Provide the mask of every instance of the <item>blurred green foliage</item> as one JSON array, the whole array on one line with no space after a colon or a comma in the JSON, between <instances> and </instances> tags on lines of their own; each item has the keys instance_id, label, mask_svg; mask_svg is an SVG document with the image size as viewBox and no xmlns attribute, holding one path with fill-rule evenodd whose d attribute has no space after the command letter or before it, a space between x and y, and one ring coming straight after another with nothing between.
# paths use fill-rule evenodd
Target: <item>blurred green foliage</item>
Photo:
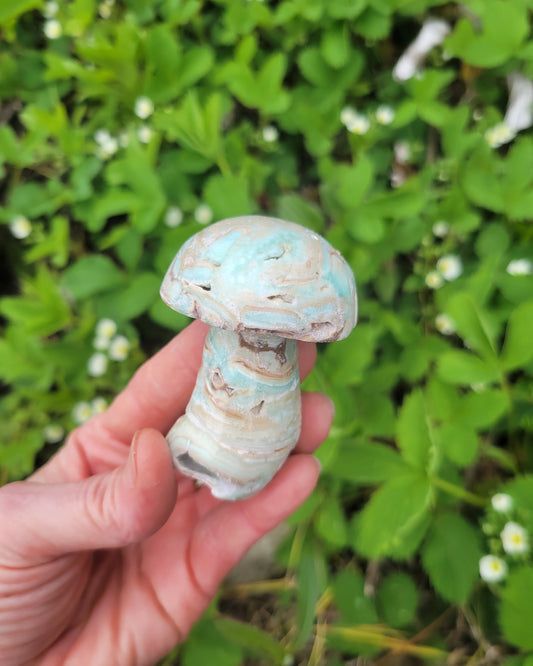
<instances>
[{"instance_id":1,"label":"blurred green foliage","mask_svg":"<svg viewBox=\"0 0 533 666\"><path fill-rule=\"evenodd\" d=\"M23 477L52 452L63 434L111 401L143 359L187 323L159 302L158 286L172 256L186 239L213 219L260 212L292 220L323 234L349 261L357 278L360 309L359 325L347 340L322 348L306 388L329 392L338 407L334 428L318 454L324 467L317 489L291 520L294 529L279 555L287 570L277 602L290 628L273 632L222 614L216 603L167 663L237 665L247 656L265 664L334 664L389 651L440 664L456 648L481 663L494 645L509 665L524 666L533 647L533 565L527 540L509 553L499 533L509 521L533 533L533 168L533 140L525 123L509 130L508 83L517 72L526 88L533 75L533 49L528 37L532 0L473 0L465 5L435 0L78 0L57 3L34 0L5 0L0 8L0 271L4 295L0 300L0 483ZM399 76L395 66L428 17L445 21L449 29L444 41L416 62L414 76ZM508 575L493 583L481 580L479 560L489 552L504 562ZM512 497L512 507L501 513L489 501L499 491ZM469 632L464 645L454 645L449 633L455 622ZM117 324L101 335L106 318Z\"/></svg>"}]
</instances>

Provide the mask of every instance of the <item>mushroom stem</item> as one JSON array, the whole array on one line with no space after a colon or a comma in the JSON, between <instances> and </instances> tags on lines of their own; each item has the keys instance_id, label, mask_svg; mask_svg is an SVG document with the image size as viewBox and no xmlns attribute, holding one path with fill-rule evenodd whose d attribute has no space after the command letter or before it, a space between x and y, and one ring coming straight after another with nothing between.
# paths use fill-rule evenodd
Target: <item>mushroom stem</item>
<instances>
[{"instance_id":1,"label":"mushroom stem","mask_svg":"<svg viewBox=\"0 0 533 666\"><path fill-rule=\"evenodd\" d=\"M176 467L183 473L208 485L215 497L234 500L253 494L266 485L281 466L298 440L301 423L301 409L300 386L296 341L265 332L251 331L235 332L211 327L205 343L202 362L193 393L184 415L174 424L167 437Z\"/></svg>"}]
</instances>

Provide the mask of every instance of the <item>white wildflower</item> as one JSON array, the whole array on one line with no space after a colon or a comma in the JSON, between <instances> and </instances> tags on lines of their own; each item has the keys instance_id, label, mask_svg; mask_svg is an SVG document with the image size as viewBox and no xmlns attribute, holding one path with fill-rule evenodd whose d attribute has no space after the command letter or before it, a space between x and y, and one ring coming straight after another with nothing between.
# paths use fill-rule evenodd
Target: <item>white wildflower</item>
<instances>
[{"instance_id":1,"label":"white wildflower","mask_svg":"<svg viewBox=\"0 0 533 666\"><path fill-rule=\"evenodd\" d=\"M183 212L179 207L175 206L171 206L166 210L164 221L166 226L172 228L176 227L180 225L183 219Z\"/></svg>"},{"instance_id":2,"label":"white wildflower","mask_svg":"<svg viewBox=\"0 0 533 666\"><path fill-rule=\"evenodd\" d=\"M210 206L206 204L201 204L194 210L194 216L196 220L199 224L206 225L212 221L213 217L213 212Z\"/></svg>"},{"instance_id":3,"label":"white wildflower","mask_svg":"<svg viewBox=\"0 0 533 666\"><path fill-rule=\"evenodd\" d=\"M505 122L502 122L486 131L484 137L488 144L493 148L497 148L511 141L515 137L515 132L511 128L507 126Z\"/></svg>"},{"instance_id":4,"label":"white wildflower","mask_svg":"<svg viewBox=\"0 0 533 666\"><path fill-rule=\"evenodd\" d=\"M114 336L117 330L117 326L116 322L109 318L104 318L99 320L96 326L96 336L110 339Z\"/></svg>"},{"instance_id":5,"label":"white wildflower","mask_svg":"<svg viewBox=\"0 0 533 666\"><path fill-rule=\"evenodd\" d=\"M425 278L425 282L428 287L432 289L437 289L442 286L444 281L442 275L436 271L432 271L427 274Z\"/></svg>"},{"instance_id":6,"label":"white wildflower","mask_svg":"<svg viewBox=\"0 0 533 666\"><path fill-rule=\"evenodd\" d=\"M419 70L428 53L436 46L443 42L445 38L451 29L449 24L443 20L437 19L427 19L423 24L421 29L414 41L409 46L399 59L393 69L393 78L400 83L413 77Z\"/></svg>"},{"instance_id":7,"label":"white wildflower","mask_svg":"<svg viewBox=\"0 0 533 666\"><path fill-rule=\"evenodd\" d=\"M56 16L59 10L59 6L58 2L52 0L45 3L43 13L46 18L50 19Z\"/></svg>"},{"instance_id":8,"label":"white wildflower","mask_svg":"<svg viewBox=\"0 0 533 666\"><path fill-rule=\"evenodd\" d=\"M463 270L461 259L455 255L445 255L438 260L437 265L437 269L447 281L451 281L455 280L462 274Z\"/></svg>"},{"instance_id":9,"label":"white wildflower","mask_svg":"<svg viewBox=\"0 0 533 666\"><path fill-rule=\"evenodd\" d=\"M514 503L513 499L510 495L503 493L496 493L491 499L491 503L494 509L499 513L508 513L513 507Z\"/></svg>"},{"instance_id":10,"label":"white wildflower","mask_svg":"<svg viewBox=\"0 0 533 666\"><path fill-rule=\"evenodd\" d=\"M404 184L407 179L407 172L404 170L393 165L390 181L393 188L397 188Z\"/></svg>"},{"instance_id":11,"label":"white wildflower","mask_svg":"<svg viewBox=\"0 0 533 666\"><path fill-rule=\"evenodd\" d=\"M448 234L450 229L450 225L445 221L436 221L432 227L432 231L435 236L439 238L444 238Z\"/></svg>"},{"instance_id":12,"label":"white wildflower","mask_svg":"<svg viewBox=\"0 0 533 666\"><path fill-rule=\"evenodd\" d=\"M91 405L87 402L82 401L76 404L72 411L72 416L74 421L78 424L83 424L93 415L93 411Z\"/></svg>"},{"instance_id":13,"label":"white wildflower","mask_svg":"<svg viewBox=\"0 0 533 666\"><path fill-rule=\"evenodd\" d=\"M138 139L143 143L149 143L153 135L153 130L147 125L143 125L137 129L137 133Z\"/></svg>"},{"instance_id":14,"label":"white wildflower","mask_svg":"<svg viewBox=\"0 0 533 666\"><path fill-rule=\"evenodd\" d=\"M511 132L515 134L519 131L530 127L533 123L533 81L527 77L515 71L510 73L507 77L507 82L509 89L509 98L508 107L505 114L504 122Z\"/></svg>"},{"instance_id":15,"label":"white wildflower","mask_svg":"<svg viewBox=\"0 0 533 666\"><path fill-rule=\"evenodd\" d=\"M529 549L529 543L527 531L520 525L514 522L507 522L500 535L502 540L503 547L506 553L512 555L526 553Z\"/></svg>"},{"instance_id":16,"label":"white wildflower","mask_svg":"<svg viewBox=\"0 0 533 666\"><path fill-rule=\"evenodd\" d=\"M507 273L514 276L519 275L531 275L533 272L533 262L525 258L520 259L512 260L508 265L506 269Z\"/></svg>"},{"instance_id":17,"label":"white wildflower","mask_svg":"<svg viewBox=\"0 0 533 666\"><path fill-rule=\"evenodd\" d=\"M108 141L112 139L110 132L106 129L98 129L94 134L94 138L95 142L101 146L105 145Z\"/></svg>"},{"instance_id":18,"label":"white wildflower","mask_svg":"<svg viewBox=\"0 0 533 666\"><path fill-rule=\"evenodd\" d=\"M141 96L136 99L134 109L135 115L144 120L151 116L154 110L154 105L151 99L145 96Z\"/></svg>"},{"instance_id":19,"label":"white wildflower","mask_svg":"<svg viewBox=\"0 0 533 666\"><path fill-rule=\"evenodd\" d=\"M100 351L103 351L107 350L110 344L110 340L108 337L102 336L96 336L93 341L93 348Z\"/></svg>"},{"instance_id":20,"label":"white wildflower","mask_svg":"<svg viewBox=\"0 0 533 666\"><path fill-rule=\"evenodd\" d=\"M441 313L436 316L435 320L435 324L436 328L441 334L446 335L451 335L456 332L456 327L455 323L451 317L444 313Z\"/></svg>"},{"instance_id":21,"label":"white wildflower","mask_svg":"<svg viewBox=\"0 0 533 666\"><path fill-rule=\"evenodd\" d=\"M10 221L9 228L13 236L18 239L23 239L29 236L32 230L32 224L25 216L21 215L17 215Z\"/></svg>"},{"instance_id":22,"label":"white wildflower","mask_svg":"<svg viewBox=\"0 0 533 666\"><path fill-rule=\"evenodd\" d=\"M401 140L394 143L394 155L395 161L400 164L404 164L408 163L412 156L411 145L406 141Z\"/></svg>"},{"instance_id":23,"label":"white wildflower","mask_svg":"<svg viewBox=\"0 0 533 666\"><path fill-rule=\"evenodd\" d=\"M376 111L376 119L379 124L384 125L388 125L392 123L395 117L395 113L393 108L387 105L380 105Z\"/></svg>"},{"instance_id":24,"label":"white wildflower","mask_svg":"<svg viewBox=\"0 0 533 666\"><path fill-rule=\"evenodd\" d=\"M101 352L97 352L89 358L87 366L87 370L89 375L93 377L99 377L103 375L107 369L108 360L106 355Z\"/></svg>"},{"instance_id":25,"label":"white wildflower","mask_svg":"<svg viewBox=\"0 0 533 666\"><path fill-rule=\"evenodd\" d=\"M491 583L499 582L504 579L507 574L508 568L504 560L493 555L486 555L479 560L479 570L481 578L485 581Z\"/></svg>"},{"instance_id":26,"label":"white wildflower","mask_svg":"<svg viewBox=\"0 0 533 666\"><path fill-rule=\"evenodd\" d=\"M96 397L91 401L90 406L93 415L101 413L106 410L107 406L107 402L104 398L100 397Z\"/></svg>"},{"instance_id":27,"label":"white wildflower","mask_svg":"<svg viewBox=\"0 0 533 666\"><path fill-rule=\"evenodd\" d=\"M120 147L125 148L129 145L130 137L129 139L129 135L126 131L122 131L124 132L121 132L118 138L118 140Z\"/></svg>"},{"instance_id":28,"label":"white wildflower","mask_svg":"<svg viewBox=\"0 0 533 666\"><path fill-rule=\"evenodd\" d=\"M279 132L277 128L273 125L269 125L264 127L262 131L262 136L264 141L268 143L272 143L276 141L279 137Z\"/></svg>"},{"instance_id":29,"label":"white wildflower","mask_svg":"<svg viewBox=\"0 0 533 666\"><path fill-rule=\"evenodd\" d=\"M98 8L98 12L101 18L106 19L110 18L114 2L110 2L109 0L105 0L99 4Z\"/></svg>"},{"instance_id":30,"label":"white wildflower","mask_svg":"<svg viewBox=\"0 0 533 666\"><path fill-rule=\"evenodd\" d=\"M349 125L350 125L357 116L358 115L354 108L350 106L342 108L340 115L340 119L342 124L347 127Z\"/></svg>"},{"instance_id":31,"label":"white wildflower","mask_svg":"<svg viewBox=\"0 0 533 666\"><path fill-rule=\"evenodd\" d=\"M109 348L109 357L113 360L118 361L122 361L126 359L128 355L130 347L130 343L126 337L122 335L118 335L112 339Z\"/></svg>"},{"instance_id":32,"label":"white wildflower","mask_svg":"<svg viewBox=\"0 0 533 666\"><path fill-rule=\"evenodd\" d=\"M50 443L57 443L63 439L64 435L64 430L62 426L58 424L48 424L43 430L43 435L45 442Z\"/></svg>"},{"instance_id":33,"label":"white wildflower","mask_svg":"<svg viewBox=\"0 0 533 666\"><path fill-rule=\"evenodd\" d=\"M346 126L349 131L354 134L359 135L363 135L367 133L370 128L370 121L365 115L356 113L354 116Z\"/></svg>"},{"instance_id":34,"label":"white wildflower","mask_svg":"<svg viewBox=\"0 0 533 666\"><path fill-rule=\"evenodd\" d=\"M62 34L62 27L60 22L56 19L52 18L53 19L49 19L45 22L43 30L46 37L52 40L59 38Z\"/></svg>"}]
</instances>

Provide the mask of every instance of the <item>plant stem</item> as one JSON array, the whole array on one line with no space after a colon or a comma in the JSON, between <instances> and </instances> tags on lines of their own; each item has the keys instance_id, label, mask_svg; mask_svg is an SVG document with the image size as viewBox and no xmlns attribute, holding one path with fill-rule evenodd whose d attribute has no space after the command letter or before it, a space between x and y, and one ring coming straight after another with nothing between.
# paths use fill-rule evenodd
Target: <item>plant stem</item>
<instances>
[{"instance_id":1,"label":"plant stem","mask_svg":"<svg viewBox=\"0 0 533 666\"><path fill-rule=\"evenodd\" d=\"M484 507L487 503L486 499L450 482L435 476L430 476L429 479L434 486L461 500L479 507Z\"/></svg>"},{"instance_id":2,"label":"plant stem","mask_svg":"<svg viewBox=\"0 0 533 666\"><path fill-rule=\"evenodd\" d=\"M382 631L380 627L371 626L349 627L338 627L326 626L325 631L326 635L335 636L347 640L351 640L362 643L379 647L383 649L388 649L396 653L413 655L422 658L442 658L448 654L440 649L428 646L415 645L408 640L387 635Z\"/></svg>"}]
</instances>

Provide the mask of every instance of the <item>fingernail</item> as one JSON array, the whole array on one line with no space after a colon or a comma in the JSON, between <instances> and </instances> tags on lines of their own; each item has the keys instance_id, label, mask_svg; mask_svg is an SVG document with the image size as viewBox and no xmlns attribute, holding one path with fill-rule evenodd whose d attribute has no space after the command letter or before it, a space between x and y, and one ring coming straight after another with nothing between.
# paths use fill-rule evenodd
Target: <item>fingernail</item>
<instances>
[{"instance_id":1,"label":"fingernail","mask_svg":"<svg viewBox=\"0 0 533 666\"><path fill-rule=\"evenodd\" d=\"M138 478L137 458L137 454L138 442L140 435L141 431L136 431L133 437L130 448L129 457L129 464L131 464L132 474L132 478L135 485Z\"/></svg>"},{"instance_id":2,"label":"fingernail","mask_svg":"<svg viewBox=\"0 0 533 666\"><path fill-rule=\"evenodd\" d=\"M319 474L321 473L322 469L322 464L320 460L315 456L312 456L316 463L318 467Z\"/></svg>"},{"instance_id":3,"label":"fingernail","mask_svg":"<svg viewBox=\"0 0 533 666\"><path fill-rule=\"evenodd\" d=\"M335 403L334 402L330 396L327 395L325 396L328 400L330 405L331 413L331 420L333 421L335 417L336 409Z\"/></svg>"}]
</instances>

